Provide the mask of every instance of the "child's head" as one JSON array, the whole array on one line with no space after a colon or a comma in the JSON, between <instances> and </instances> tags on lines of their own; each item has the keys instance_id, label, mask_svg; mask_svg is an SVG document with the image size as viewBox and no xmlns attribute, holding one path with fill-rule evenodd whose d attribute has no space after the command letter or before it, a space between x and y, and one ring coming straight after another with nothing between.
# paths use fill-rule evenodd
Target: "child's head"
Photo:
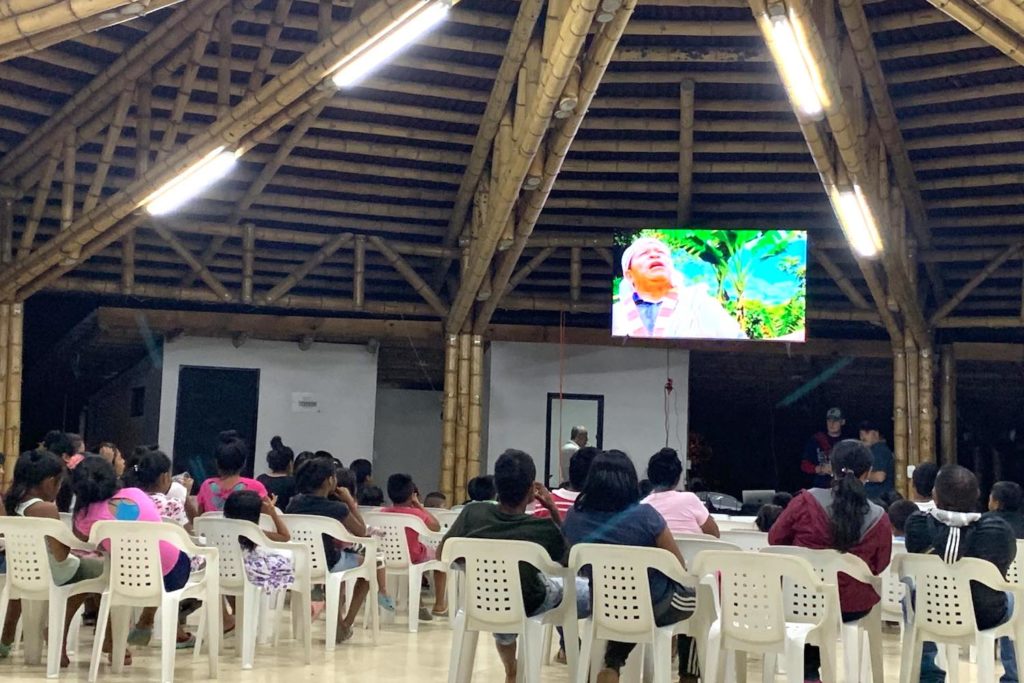
<instances>
[{"instance_id":1,"label":"child's head","mask_svg":"<svg viewBox=\"0 0 1024 683\"><path fill-rule=\"evenodd\" d=\"M217 447L215 456L219 475L223 477L228 476L238 475L245 466L248 454L246 444L233 429L219 434Z\"/></svg>"},{"instance_id":2,"label":"child's head","mask_svg":"<svg viewBox=\"0 0 1024 683\"><path fill-rule=\"evenodd\" d=\"M894 502L887 508L887 512L892 528L894 536L904 536L907 521L910 516L919 511L918 507L914 502L907 500L899 500Z\"/></svg>"},{"instance_id":3,"label":"child's head","mask_svg":"<svg viewBox=\"0 0 1024 683\"><path fill-rule=\"evenodd\" d=\"M760 508L755 519L755 525L759 531L767 533L777 520L783 511L783 507L775 504L763 504Z\"/></svg>"},{"instance_id":4,"label":"child's head","mask_svg":"<svg viewBox=\"0 0 1024 683\"><path fill-rule=\"evenodd\" d=\"M305 461L295 472L295 483L298 493L310 495L325 495L337 487L335 463L331 459L314 457Z\"/></svg>"},{"instance_id":5,"label":"child's head","mask_svg":"<svg viewBox=\"0 0 1024 683\"><path fill-rule=\"evenodd\" d=\"M774 494L772 500L772 505L778 506L782 509L786 508L793 498L791 493L779 491Z\"/></svg>"},{"instance_id":6,"label":"child's head","mask_svg":"<svg viewBox=\"0 0 1024 683\"><path fill-rule=\"evenodd\" d=\"M933 491L938 471L937 464L930 462L925 462L915 466L912 476L912 483L914 490L919 497L925 500L931 499L933 495Z\"/></svg>"},{"instance_id":7,"label":"child's head","mask_svg":"<svg viewBox=\"0 0 1024 683\"><path fill-rule=\"evenodd\" d=\"M400 505L407 504L417 491L415 484L410 475L402 473L397 473L392 475L388 478L387 487L388 496L394 505Z\"/></svg>"},{"instance_id":8,"label":"child's head","mask_svg":"<svg viewBox=\"0 0 1024 683\"><path fill-rule=\"evenodd\" d=\"M643 479L639 481L638 486L641 499L645 498L653 492L655 488L653 484L650 479Z\"/></svg>"},{"instance_id":9,"label":"child's head","mask_svg":"<svg viewBox=\"0 0 1024 683\"><path fill-rule=\"evenodd\" d=\"M49 503L55 500L65 476L66 468L63 460L60 456L45 450L33 450L22 453L15 464L11 486L4 498L7 514L13 516L18 505L29 497L28 492L33 491Z\"/></svg>"},{"instance_id":10,"label":"child's head","mask_svg":"<svg viewBox=\"0 0 1024 683\"><path fill-rule=\"evenodd\" d=\"M487 475L483 475L472 478L467 484L467 491L470 501L479 502L487 502L494 501L497 495L495 485L494 477Z\"/></svg>"},{"instance_id":11,"label":"child's head","mask_svg":"<svg viewBox=\"0 0 1024 683\"><path fill-rule=\"evenodd\" d=\"M125 470L123 479L125 487L132 487L141 489L149 493L165 493L169 490L171 483L171 460L167 455L158 450L152 450L146 446L136 450L136 455L130 460L131 464Z\"/></svg>"},{"instance_id":12,"label":"child's head","mask_svg":"<svg viewBox=\"0 0 1024 683\"><path fill-rule=\"evenodd\" d=\"M441 492L435 491L427 494L424 498L423 503L424 507L439 508L448 508L447 497Z\"/></svg>"},{"instance_id":13,"label":"child's head","mask_svg":"<svg viewBox=\"0 0 1024 683\"><path fill-rule=\"evenodd\" d=\"M663 448L650 458L647 469L647 476L654 488L665 491L674 489L678 486L683 470L677 451L671 448Z\"/></svg>"},{"instance_id":14,"label":"child's head","mask_svg":"<svg viewBox=\"0 0 1024 683\"><path fill-rule=\"evenodd\" d=\"M361 489L368 484L372 484L372 463L366 459L360 458L352 461L349 468L353 473L355 477L357 489Z\"/></svg>"},{"instance_id":15,"label":"child's head","mask_svg":"<svg viewBox=\"0 0 1024 683\"><path fill-rule=\"evenodd\" d=\"M496 460L494 482L499 502L506 507L524 509L533 497L536 475L536 466L531 456L520 450L508 449Z\"/></svg>"},{"instance_id":16,"label":"child's head","mask_svg":"<svg viewBox=\"0 0 1024 683\"><path fill-rule=\"evenodd\" d=\"M579 449L571 456L569 466L569 482L570 486L573 491L581 491L584 485L594 459L601 451L595 447L587 446Z\"/></svg>"},{"instance_id":17,"label":"child's head","mask_svg":"<svg viewBox=\"0 0 1024 683\"><path fill-rule=\"evenodd\" d=\"M69 435L61 430L52 430L44 436L43 445L44 449L61 457L66 461L75 454L74 445Z\"/></svg>"},{"instance_id":18,"label":"child's head","mask_svg":"<svg viewBox=\"0 0 1024 683\"><path fill-rule=\"evenodd\" d=\"M357 491L356 478L355 474L348 468L340 467L336 464L335 468L337 484L339 487L347 489L352 496L355 497Z\"/></svg>"},{"instance_id":19,"label":"child's head","mask_svg":"<svg viewBox=\"0 0 1024 683\"><path fill-rule=\"evenodd\" d=\"M284 445L280 436L274 436L271 441L271 449L267 455L267 463L270 470L275 473L286 473L290 471L294 458L294 453L292 449Z\"/></svg>"},{"instance_id":20,"label":"child's head","mask_svg":"<svg viewBox=\"0 0 1024 683\"><path fill-rule=\"evenodd\" d=\"M991 489L989 503L988 507L990 511L1019 512L1021 508L1023 495L1021 486L1014 482L1008 481L1000 481L995 483Z\"/></svg>"},{"instance_id":21,"label":"child's head","mask_svg":"<svg viewBox=\"0 0 1024 683\"><path fill-rule=\"evenodd\" d=\"M378 507L384 505L384 494L381 488L374 485L368 485L360 489L358 495L358 504L363 506Z\"/></svg>"},{"instance_id":22,"label":"child's head","mask_svg":"<svg viewBox=\"0 0 1024 683\"><path fill-rule=\"evenodd\" d=\"M258 494L250 490L241 490L233 492L226 500L223 508L224 518L242 520L259 525L262 505L262 500ZM242 547L250 550L255 546L252 541L243 537L239 537L239 542Z\"/></svg>"},{"instance_id":23,"label":"child's head","mask_svg":"<svg viewBox=\"0 0 1024 683\"><path fill-rule=\"evenodd\" d=\"M109 500L120 488L117 476L112 464L101 458L95 457L83 460L71 473L71 487L75 497L74 513L76 516L89 505L97 502Z\"/></svg>"},{"instance_id":24,"label":"child's head","mask_svg":"<svg viewBox=\"0 0 1024 683\"><path fill-rule=\"evenodd\" d=\"M298 468L305 462L315 457L315 453L308 451L301 451L296 457L293 463L293 472L297 472Z\"/></svg>"}]
</instances>

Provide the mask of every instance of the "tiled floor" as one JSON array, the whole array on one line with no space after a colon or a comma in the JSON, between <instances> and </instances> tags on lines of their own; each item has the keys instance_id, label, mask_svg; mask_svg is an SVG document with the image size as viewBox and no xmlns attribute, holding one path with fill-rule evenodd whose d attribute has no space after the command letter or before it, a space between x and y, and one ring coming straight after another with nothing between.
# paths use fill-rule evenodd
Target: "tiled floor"
<instances>
[{"instance_id":1,"label":"tiled floor","mask_svg":"<svg viewBox=\"0 0 1024 683\"><path fill-rule=\"evenodd\" d=\"M354 639L342 645L332 654L325 652L323 641L323 620L314 626L313 664L305 666L300 651L292 641L283 639L278 647L262 646L258 649L255 669L243 672L234 651L234 638L227 640L228 649L221 661L219 680L228 683L257 683L347 680L353 682L414 683L447 681L451 634L446 621L421 624L419 634L408 634L402 621L385 625L377 645L371 644L368 631L358 631ZM106 664L100 668L100 680L159 681L159 648L135 649L134 664L121 675L114 675ZM502 670L490 641L481 637L477 655L474 681L499 683L503 681ZM27 667L19 654L12 660L0 660L0 682L15 683L46 680L43 667ZM180 651L177 658L176 681L199 681L207 679L208 671L205 656L194 663L191 651ZM898 681L899 654L897 635L887 634L885 638L885 681ZM62 673L61 679L86 681L88 676L87 650L83 649L83 656L73 657L72 667ZM564 666L553 665L543 668L543 681L555 683L567 683L568 677ZM959 677L962 683L974 683L974 667L963 660ZM748 679L752 681L760 681L760 663L751 663ZM83 647L91 643L91 634L88 629L82 631Z\"/></svg>"}]
</instances>

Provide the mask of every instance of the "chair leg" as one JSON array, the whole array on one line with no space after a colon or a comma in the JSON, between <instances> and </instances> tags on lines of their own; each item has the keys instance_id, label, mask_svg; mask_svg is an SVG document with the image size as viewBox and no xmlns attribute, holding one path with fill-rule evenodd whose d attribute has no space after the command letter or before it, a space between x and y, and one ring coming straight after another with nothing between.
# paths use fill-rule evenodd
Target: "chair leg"
<instances>
[{"instance_id":1,"label":"chair leg","mask_svg":"<svg viewBox=\"0 0 1024 683\"><path fill-rule=\"evenodd\" d=\"M477 642L476 633L470 633L466 631L466 619L464 613L460 613L453 619L454 625L451 644L448 683L470 683L472 676L472 670L475 658L475 651Z\"/></svg>"},{"instance_id":2,"label":"chair leg","mask_svg":"<svg viewBox=\"0 0 1024 683\"><path fill-rule=\"evenodd\" d=\"M165 600L161 610L160 619L161 641L161 675L163 683L173 683L175 666L177 622L177 601Z\"/></svg>"},{"instance_id":3,"label":"chair leg","mask_svg":"<svg viewBox=\"0 0 1024 683\"><path fill-rule=\"evenodd\" d=\"M787 683L803 683L804 677L803 666L803 662L805 642L801 640L787 638L784 645L784 656L786 667L786 679ZM829 683L834 683L834 679L828 682Z\"/></svg>"},{"instance_id":4,"label":"chair leg","mask_svg":"<svg viewBox=\"0 0 1024 683\"><path fill-rule=\"evenodd\" d=\"M41 601L21 599L22 613L25 659L26 664L35 666L40 664L42 653L42 605Z\"/></svg>"},{"instance_id":5,"label":"chair leg","mask_svg":"<svg viewBox=\"0 0 1024 683\"><path fill-rule=\"evenodd\" d=\"M82 622L82 616L84 612L84 605L81 605L72 617L68 630L65 648L69 657L75 655L79 646L79 639Z\"/></svg>"},{"instance_id":6,"label":"chair leg","mask_svg":"<svg viewBox=\"0 0 1024 683\"><path fill-rule=\"evenodd\" d=\"M735 677L736 683L746 683L747 677L747 656L745 652L737 650L734 654Z\"/></svg>"},{"instance_id":7,"label":"chair leg","mask_svg":"<svg viewBox=\"0 0 1024 683\"><path fill-rule=\"evenodd\" d=\"M415 567L410 566L407 576L408 596L408 603L409 620L408 629L410 633L414 633L418 631L418 615L421 597L423 572L418 571Z\"/></svg>"},{"instance_id":8,"label":"chair leg","mask_svg":"<svg viewBox=\"0 0 1024 683\"><path fill-rule=\"evenodd\" d=\"M204 619L207 631L208 644L208 663L209 677L216 680L219 672L219 658L222 635L221 606L219 588L215 585L208 587L204 601L205 611Z\"/></svg>"},{"instance_id":9,"label":"chair leg","mask_svg":"<svg viewBox=\"0 0 1024 683\"><path fill-rule=\"evenodd\" d=\"M718 683L724 667L724 660L721 648L721 637L720 626L719 622L713 622L706 636L701 672L704 683Z\"/></svg>"},{"instance_id":10,"label":"chair leg","mask_svg":"<svg viewBox=\"0 0 1024 683\"><path fill-rule=\"evenodd\" d=\"M124 606L112 606L110 615L112 639L112 649L111 660L113 672L119 674L123 672L125 655L127 648L127 638L130 626L131 616L131 608Z\"/></svg>"},{"instance_id":11,"label":"chair leg","mask_svg":"<svg viewBox=\"0 0 1024 683\"><path fill-rule=\"evenodd\" d=\"M947 681L950 683L958 683L959 677L959 667L960 658L959 651L959 646L954 645L946 646L947 670Z\"/></svg>"},{"instance_id":12,"label":"chair leg","mask_svg":"<svg viewBox=\"0 0 1024 683\"><path fill-rule=\"evenodd\" d=\"M837 670L837 661L836 644L834 640L826 638L824 643L819 648L821 665L820 663L821 680L825 683L838 683ZM854 667L855 677L860 667ZM860 642L860 636L855 641ZM861 680L859 679L849 679L852 680Z\"/></svg>"},{"instance_id":13,"label":"chair leg","mask_svg":"<svg viewBox=\"0 0 1024 683\"><path fill-rule=\"evenodd\" d=\"M574 671L570 669L570 683L587 683L590 673L590 669L591 655L593 647L592 639L593 633L592 621L588 619L582 622L581 637L581 642L576 669Z\"/></svg>"},{"instance_id":14,"label":"chair leg","mask_svg":"<svg viewBox=\"0 0 1024 683\"><path fill-rule=\"evenodd\" d=\"M668 632L659 632L655 633L650 649L652 656L652 670L654 683L670 683L672 678L672 635ZM682 652L679 656L683 657Z\"/></svg>"},{"instance_id":15,"label":"chair leg","mask_svg":"<svg viewBox=\"0 0 1024 683\"><path fill-rule=\"evenodd\" d=\"M243 622L240 637L240 649L242 668L246 670L252 669L254 665L255 651L258 638L260 609L260 592L249 584L243 588L243 595L240 599L244 600L246 606L244 611Z\"/></svg>"},{"instance_id":16,"label":"chair leg","mask_svg":"<svg viewBox=\"0 0 1024 683\"><path fill-rule=\"evenodd\" d=\"M102 647L105 633L109 622L110 610L110 593L104 592L101 596L97 618L96 627L89 672L89 683L95 683L98 677L98 670L102 657Z\"/></svg>"},{"instance_id":17,"label":"chair leg","mask_svg":"<svg viewBox=\"0 0 1024 683\"><path fill-rule=\"evenodd\" d=\"M762 675L762 683L773 683L775 679L775 673L777 669L778 657L775 653L766 653L763 658Z\"/></svg>"},{"instance_id":18,"label":"chair leg","mask_svg":"<svg viewBox=\"0 0 1024 683\"><path fill-rule=\"evenodd\" d=\"M61 596L53 596L51 590L51 598L48 607L47 667L47 678L55 678L59 677L61 653L63 644L64 623L66 615L67 601Z\"/></svg>"},{"instance_id":19,"label":"chair leg","mask_svg":"<svg viewBox=\"0 0 1024 683\"><path fill-rule=\"evenodd\" d=\"M978 683L997 683L997 677L995 673L994 657L990 655L996 645L994 639L978 635L975 648L976 653L977 679Z\"/></svg>"},{"instance_id":20,"label":"chair leg","mask_svg":"<svg viewBox=\"0 0 1024 683\"><path fill-rule=\"evenodd\" d=\"M923 642L917 629L909 626L904 633L900 672L900 683L917 683L920 677Z\"/></svg>"},{"instance_id":21,"label":"chair leg","mask_svg":"<svg viewBox=\"0 0 1024 683\"><path fill-rule=\"evenodd\" d=\"M565 642L565 650L567 667L569 672L569 681L575 681L581 660L579 634L578 622L573 609L569 617L563 625L563 635Z\"/></svg>"},{"instance_id":22,"label":"chair leg","mask_svg":"<svg viewBox=\"0 0 1024 683\"><path fill-rule=\"evenodd\" d=\"M876 612L870 616L867 625L867 641L872 683L885 683L883 648L882 626L880 614ZM863 680L867 680L866 676Z\"/></svg>"},{"instance_id":23,"label":"chair leg","mask_svg":"<svg viewBox=\"0 0 1024 683\"><path fill-rule=\"evenodd\" d=\"M342 583L335 577L327 576L325 588L326 590L326 651L333 652L336 646L337 630L340 608Z\"/></svg>"}]
</instances>

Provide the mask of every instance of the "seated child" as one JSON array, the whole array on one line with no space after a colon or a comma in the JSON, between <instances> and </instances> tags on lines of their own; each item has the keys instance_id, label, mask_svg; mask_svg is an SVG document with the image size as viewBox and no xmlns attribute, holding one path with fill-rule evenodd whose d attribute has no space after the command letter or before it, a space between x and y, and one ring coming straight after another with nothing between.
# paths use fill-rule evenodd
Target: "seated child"
<instances>
[{"instance_id":1,"label":"seated child","mask_svg":"<svg viewBox=\"0 0 1024 683\"><path fill-rule=\"evenodd\" d=\"M497 495L494 478L488 474L471 478L467 484L467 491L469 498L469 502L480 502L497 503Z\"/></svg>"},{"instance_id":2,"label":"seated child","mask_svg":"<svg viewBox=\"0 0 1024 683\"><path fill-rule=\"evenodd\" d=\"M424 507L439 509L448 509L447 497L443 493L435 491L427 494L423 501Z\"/></svg>"},{"instance_id":3,"label":"seated child","mask_svg":"<svg viewBox=\"0 0 1024 683\"><path fill-rule=\"evenodd\" d=\"M286 509L291 498L295 493L295 483L292 474L292 466L294 459L294 451L283 444L281 437L276 436L271 439L271 449L267 455L267 463L270 470L270 474L260 474L257 479L276 500L281 510Z\"/></svg>"},{"instance_id":4,"label":"seated child","mask_svg":"<svg viewBox=\"0 0 1024 683\"><path fill-rule=\"evenodd\" d=\"M417 517L432 531L440 531L440 523L425 507L420 501L418 492L412 478L407 474L398 473L390 476L387 483L388 495L392 502L392 506L383 508L380 512L407 514ZM432 611L421 605L419 616L420 620L429 621L435 616L447 616L446 591L446 574L442 571L433 571L435 599ZM435 549L420 542L419 534L408 529L406 533L411 563L417 564L435 559L436 555Z\"/></svg>"},{"instance_id":5,"label":"seated child","mask_svg":"<svg viewBox=\"0 0 1024 683\"><path fill-rule=\"evenodd\" d=\"M361 492L365 487L373 485L372 468L372 463L366 459L360 458L352 461L349 468L355 476L357 492Z\"/></svg>"},{"instance_id":6,"label":"seated child","mask_svg":"<svg viewBox=\"0 0 1024 683\"><path fill-rule=\"evenodd\" d=\"M893 536L895 540L904 540L905 534L906 522L910 516L919 511L917 504L909 500L902 499L894 502L888 507L887 512L892 528Z\"/></svg>"},{"instance_id":7,"label":"seated child","mask_svg":"<svg viewBox=\"0 0 1024 683\"><path fill-rule=\"evenodd\" d=\"M776 504L763 504L760 508L755 519L755 525L758 530L765 533L769 532L772 527L782 513L784 508Z\"/></svg>"},{"instance_id":8,"label":"seated child","mask_svg":"<svg viewBox=\"0 0 1024 683\"><path fill-rule=\"evenodd\" d=\"M381 488L374 485L368 485L359 490L358 495L358 502L360 506L375 507L381 507L384 503L384 494Z\"/></svg>"},{"instance_id":9,"label":"seated child","mask_svg":"<svg viewBox=\"0 0 1024 683\"><path fill-rule=\"evenodd\" d=\"M258 546L247 538L239 537L239 543L242 549L244 571L249 581L267 592L281 591L291 587L295 582L293 558L287 554ZM245 520L259 526L261 513L269 515L274 521L275 531L264 531L267 538L272 541L284 542L290 540L290 534L280 515L273 499L269 497L261 500L255 492L242 490L231 494L225 502L224 511L225 518Z\"/></svg>"},{"instance_id":10,"label":"seated child","mask_svg":"<svg viewBox=\"0 0 1024 683\"><path fill-rule=\"evenodd\" d=\"M261 499L268 495L266 488L259 481L245 477L240 474L246 463L248 452L245 442L240 439L236 431L226 431L219 434L219 443L215 454L218 472L218 476L202 482L197 498L199 512L221 511L228 496L235 491L247 489L256 492Z\"/></svg>"},{"instance_id":11,"label":"seated child","mask_svg":"<svg viewBox=\"0 0 1024 683\"><path fill-rule=\"evenodd\" d=\"M135 456L131 458L122 478L125 487L138 488L147 493L156 506L161 517L171 520L191 531L191 521L186 512L186 505L178 498L172 498L168 494L172 484L171 473L171 459L160 450L151 450L147 447L142 447L136 450Z\"/></svg>"}]
</instances>

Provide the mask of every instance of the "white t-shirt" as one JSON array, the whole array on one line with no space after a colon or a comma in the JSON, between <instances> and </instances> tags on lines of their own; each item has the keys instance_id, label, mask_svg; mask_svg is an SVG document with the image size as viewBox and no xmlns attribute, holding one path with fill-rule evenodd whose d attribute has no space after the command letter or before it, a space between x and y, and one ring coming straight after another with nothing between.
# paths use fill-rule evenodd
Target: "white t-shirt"
<instances>
[{"instance_id":1,"label":"white t-shirt","mask_svg":"<svg viewBox=\"0 0 1024 683\"><path fill-rule=\"evenodd\" d=\"M695 534L703 533L701 526L706 523L710 513L697 496L691 492L669 491L651 493L642 502L655 508L664 518L671 533L676 534L686 533Z\"/></svg>"}]
</instances>

